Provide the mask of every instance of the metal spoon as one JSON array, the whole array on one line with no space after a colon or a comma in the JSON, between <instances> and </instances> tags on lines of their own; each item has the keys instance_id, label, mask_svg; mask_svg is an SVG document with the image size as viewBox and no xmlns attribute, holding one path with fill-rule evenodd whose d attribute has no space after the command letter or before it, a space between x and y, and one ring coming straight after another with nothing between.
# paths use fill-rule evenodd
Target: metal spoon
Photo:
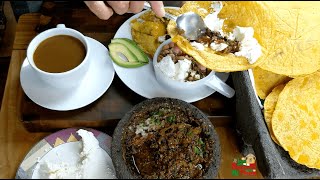
<instances>
[{"instance_id":1,"label":"metal spoon","mask_svg":"<svg viewBox=\"0 0 320 180\"><path fill-rule=\"evenodd\" d=\"M177 26L177 28L183 31L183 33L182 35L189 40L196 40L200 37L206 32L206 28L207 28L202 18L197 14L193 12L190 12L182 14L177 17L173 15L166 12L165 13L165 17L176 22ZM144 9L148 9L147 10L151 9L151 7L149 3L145 2L144 5Z\"/></svg>"}]
</instances>

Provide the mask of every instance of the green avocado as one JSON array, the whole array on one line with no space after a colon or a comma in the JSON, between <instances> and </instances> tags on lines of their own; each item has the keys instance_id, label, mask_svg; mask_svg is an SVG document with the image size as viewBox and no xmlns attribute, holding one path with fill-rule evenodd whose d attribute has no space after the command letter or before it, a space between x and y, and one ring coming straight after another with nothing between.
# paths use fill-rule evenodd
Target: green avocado
<instances>
[{"instance_id":1,"label":"green avocado","mask_svg":"<svg viewBox=\"0 0 320 180\"><path fill-rule=\"evenodd\" d=\"M119 43L123 44L134 54L135 54L138 59L138 61L146 63L149 63L149 61L148 57L137 45L133 40L126 38L116 38L111 40L111 43Z\"/></svg>"},{"instance_id":2,"label":"green avocado","mask_svg":"<svg viewBox=\"0 0 320 180\"><path fill-rule=\"evenodd\" d=\"M117 65L128 68L133 68L142 66L146 64L147 63L139 62L137 58L124 44L118 43L114 42L116 43L110 43L108 47L109 47L109 53L112 59ZM120 53L124 55L127 59L128 61L123 60L119 55L118 53Z\"/></svg>"}]
</instances>

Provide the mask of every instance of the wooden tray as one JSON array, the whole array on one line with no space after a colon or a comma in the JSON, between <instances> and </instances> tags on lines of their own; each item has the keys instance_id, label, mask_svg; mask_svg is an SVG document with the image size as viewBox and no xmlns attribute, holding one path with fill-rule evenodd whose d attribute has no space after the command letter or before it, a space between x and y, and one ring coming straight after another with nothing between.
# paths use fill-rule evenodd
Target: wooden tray
<instances>
[{"instance_id":1,"label":"wooden tray","mask_svg":"<svg viewBox=\"0 0 320 180\"><path fill-rule=\"evenodd\" d=\"M47 109L40 106L31 101L24 93L20 96L21 110L21 121L27 130L32 132L39 131L51 131L57 129L72 127L77 127L106 128L111 130L115 127L117 123L132 107L145 99L131 90L116 76L112 84L105 94L96 101L85 107L70 111L56 111ZM232 114L235 112L234 99L228 99L217 93L214 94L202 100L192 103L194 105L206 113L215 125L230 123L231 122Z\"/></svg>"},{"instance_id":2,"label":"wooden tray","mask_svg":"<svg viewBox=\"0 0 320 180\"><path fill-rule=\"evenodd\" d=\"M105 94L93 103L80 109L65 112L49 110L38 105L31 101L24 93L19 85L20 90L17 97L17 101L19 105L19 114L20 120L27 130L32 132L51 131L58 129L73 127L80 127L82 126L94 128L104 128L108 127L112 131L116 124L123 116L127 112L136 104L146 99L131 90L115 75L112 84ZM50 25L53 27L58 23L63 23L67 26L78 30L87 36L91 37L101 42L106 45L110 42L119 26L132 15L121 16L117 16L107 23L98 19L93 15L86 11L88 14L84 13L85 9L71 12L67 11L55 22ZM231 123L233 115L235 111L234 98L230 99L223 96L215 92L214 94L200 101L192 103L206 113L215 125ZM25 51L29 43L37 34L36 30L40 21L40 14L29 14L26 16L21 16L17 26L13 55L11 61L16 61L16 68L20 70L21 65L25 57ZM230 77L227 83L233 85Z\"/></svg>"},{"instance_id":3,"label":"wooden tray","mask_svg":"<svg viewBox=\"0 0 320 180\"><path fill-rule=\"evenodd\" d=\"M30 41L37 33L35 30L39 21L40 14L27 14L21 16L17 25L13 51L11 58L7 81L0 114L0 126L4 127L0 134L0 143L4 145L0 147L0 151L4 158L0 158L0 177L5 178L13 178L20 163L32 146L43 138L56 130L73 126L90 126L111 135L116 122L121 118L123 114L135 104L145 99L134 93L121 82L116 76L110 88L104 95L91 105L77 110L66 112L59 112L46 109L36 105L26 97L20 85L19 77L21 64L25 57L25 51ZM232 164L235 158L238 159L246 155L241 154L238 147L241 137L236 136L234 127L235 123L235 107L234 98L228 99L216 93L211 96L198 102L192 103L206 113L214 124L220 139L222 155L221 167L219 173L218 178L227 179L234 178L241 179L243 178L250 179L263 178L257 168L257 176L236 175L232 174ZM58 15L63 23L70 27L75 28L86 35L95 39L107 45L120 25L132 15L118 16L114 15L110 20L104 21L97 19L90 11L86 10L76 9L76 11L65 10L62 14ZM229 78L228 84L233 85L231 78Z\"/></svg>"}]
</instances>

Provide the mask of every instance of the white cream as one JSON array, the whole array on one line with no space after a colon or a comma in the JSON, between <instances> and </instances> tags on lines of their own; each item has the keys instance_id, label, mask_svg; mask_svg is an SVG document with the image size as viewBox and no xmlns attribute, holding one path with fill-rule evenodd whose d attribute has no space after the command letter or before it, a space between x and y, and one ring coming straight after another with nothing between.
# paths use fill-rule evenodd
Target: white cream
<instances>
[{"instance_id":1,"label":"white cream","mask_svg":"<svg viewBox=\"0 0 320 180\"><path fill-rule=\"evenodd\" d=\"M210 44L210 46L211 48L216 51L223 51L226 47L227 49L228 45L224 43L221 43L217 44L213 42Z\"/></svg>"},{"instance_id":2,"label":"white cream","mask_svg":"<svg viewBox=\"0 0 320 180\"><path fill-rule=\"evenodd\" d=\"M190 43L192 46L199 50L204 50L205 48L206 47L202 44L194 41Z\"/></svg>"},{"instance_id":3,"label":"white cream","mask_svg":"<svg viewBox=\"0 0 320 180\"><path fill-rule=\"evenodd\" d=\"M171 56L168 55L163 58L162 59L160 62L155 65L155 66L161 70L163 74L170 78L174 78L176 69L175 68L174 62L172 60Z\"/></svg>"},{"instance_id":4,"label":"white cream","mask_svg":"<svg viewBox=\"0 0 320 180\"><path fill-rule=\"evenodd\" d=\"M61 163L55 163L45 162L40 165L41 171L41 177L45 179L117 179L113 171L108 164L108 158L105 151L99 146L99 142L95 137L92 132L80 129L76 132L82 137L82 150L79 155L79 161L75 165L71 165L62 161Z\"/></svg>"},{"instance_id":5,"label":"white cream","mask_svg":"<svg viewBox=\"0 0 320 180\"><path fill-rule=\"evenodd\" d=\"M96 149L100 149L99 143L97 139L94 137L93 133L82 129L81 129L77 131L78 135L82 137L82 142L83 144L82 149L83 149L81 153L80 154L81 157L85 158L91 155L93 150L94 152Z\"/></svg>"},{"instance_id":6,"label":"white cream","mask_svg":"<svg viewBox=\"0 0 320 180\"><path fill-rule=\"evenodd\" d=\"M192 62L190 60L186 59L182 60L177 60L179 61L175 64L176 70L175 80L179 81L184 82L185 80L188 76L188 72L189 72L191 68L191 64Z\"/></svg>"},{"instance_id":7,"label":"white cream","mask_svg":"<svg viewBox=\"0 0 320 180\"><path fill-rule=\"evenodd\" d=\"M179 81L184 81L187 76L188 76L188 72L190 71L191 67L191 61L187 59L182 60L178 60L178 61L175 65L172 59L168 54L167 56L163 58L160 62L155 65L163 74L171 79Z\"/></svg>"},{"instance_id":8,"label":"white cream","mask_svg":"<svg viewBox=\"0 0 320 180\"><path fill-rule=\"evenodd\" d=\"M223 6L221 1L213 1L211 5L211 7L214 11L215 14L217 14L221 11L222 7Z\"/></svg>"},{"instance_id":9,"label":"white cream","mask_svg":"<svg viewBox=\"0 0 320 180\"><path fill-rule=\"evenodd\" d=\"M258 58L262 55L262 50L260 45L257 40L253 37L254 33L254 31L252 27L241 27L237 26L233 31L233 34L236 40L240 42L240 49L239 51L234 53L236 56L242 56L248 59L249 63L252 64L256 62Z\"/></svg>"},{"instance_id":10,"label":"white cream","mask_svg":"<svg viewBox=\"0 0 320 180\"><path fill-rule=\"evenodd\" d=\"M46 163L41 164L40 169L41 167L42 178L47 179L82 179L82 174L79 167L75 166L71 166L68 164L63 162L59 164L50 163L46 162Z\"/></svg>"},{"instance_id":11,"label":"white cream","mask_svg":"<svg viewBox=\"0 0 320 180\"><path fill-rule=\"evenodd\" d=\"M209 14L204 18L204 22L207 27L212 31L220 32L221 34L222 35L223 35L222 26L223 28L224 19L220 19L216 16L219 14L215 13L211 13L213 14Z\"/></svg>"},{"instance_id":12,"label":"white cream","mask_svg":"<svg viewBox=\"0 0 320 180\"><path fill-rule=\"evenodd\" d=\"M233 31L231 34L231 32L226 36L230 40L236 40L240 42L240 46L239 51L234 53L235 56L241 56L246 58L250 64L252 64L256 62L258 58L262 55L262 49L260 45L257 40L253 37L254 33L254 29L251 27L241 27L237 26ZM206 25L211 31L220 32L221 35L224 36L224 32L222 30L224 19L220 19L219 20L218 15L222 8L222 2L220 1L214 1L211 6L214 10L214 12L208 15L204 18L204 21ZM215 43L211 43L210 46L213 50L220 51L224 50L228 45L224 43L217 44ZM204 44L198 45L201 43L191 45L199 49L203 48L200 46Z\"/></svg>"},{"instance_id":13,"label":"white cream","mask_svg":"<svg viewBox=\"0 0 320 180\"><path fill-rule=\"evenodd\" d=\"M231 32L230 31L227 37L227 39L232 40L230 41L234 41L236 39L235 35Z\"/></svg>"}]
</instances>

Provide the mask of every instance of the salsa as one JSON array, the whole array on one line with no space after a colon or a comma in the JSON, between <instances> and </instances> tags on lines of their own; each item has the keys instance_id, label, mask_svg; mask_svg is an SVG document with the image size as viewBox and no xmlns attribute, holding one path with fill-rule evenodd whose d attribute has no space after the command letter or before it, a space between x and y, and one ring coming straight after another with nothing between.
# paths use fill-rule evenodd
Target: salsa
<instances>
[{"instance_id":1,"label":"salsa","mask_svg":"<svg viewBox=\"0 0 320 180\"><path fill-rule=\"evenodd\" d=\"M208 125L203 124L204 120L195 118L190 111L174 105L164 104L148 107L149 110L134 113L124 130L123 147L124 152L123 156L132 171L139 174L143 178L150 178L155 179L159 178L168 179L184 178L185 179L202 178L205 173L208 169L213 160L213 140L210 135Z\"/></svg>"}]
</instances>

